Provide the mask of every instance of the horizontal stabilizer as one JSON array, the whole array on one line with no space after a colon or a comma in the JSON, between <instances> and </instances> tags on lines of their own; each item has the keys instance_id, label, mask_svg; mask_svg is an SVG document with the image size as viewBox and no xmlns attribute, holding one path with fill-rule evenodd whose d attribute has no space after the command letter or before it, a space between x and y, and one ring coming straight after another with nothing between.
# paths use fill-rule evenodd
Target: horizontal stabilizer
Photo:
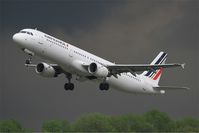
<instances>
[{"instance_id":1,"label":"horizontal stabilizer","mask_svg":"<svg viewBox=\"0 0 199 133\"><path fill-rule=\"evenodd\" d=\"M36 67L38 65L34 64L23 64L27 67Z\"/></svg>"},{"instance_id":2,"label":"horizontal stabilizer","mask_svg":"<svg viewBox=\"0 0 199 133\"><path fill-rule=\"evenodd\" d=\"M189 90L191 88L186 87L182 87L170 86L161 86L157 87L152 87L156 90Z\"/></svg>"}]
</instances>

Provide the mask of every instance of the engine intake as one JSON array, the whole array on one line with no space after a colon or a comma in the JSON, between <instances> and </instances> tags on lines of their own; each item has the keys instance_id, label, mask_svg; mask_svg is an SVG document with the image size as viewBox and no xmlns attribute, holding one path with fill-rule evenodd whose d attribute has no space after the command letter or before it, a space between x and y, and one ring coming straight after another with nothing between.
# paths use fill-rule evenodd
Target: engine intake
<instances>
[{"instance_id":1,"label":"engine intake","mask_svg":"<svg viewBox=\"0 0 199 133\"><path fill-rule=\"evenodd\" d=\"M91 73L95 73L97 70L97 64L95 63L91 63L89 67L91 67L89 69Z\"/></svg>"},{"instance_id":2,"label":"engine intake","mask_svg":"<svg viewBox=\"0 0 199 133\"><path fill-rule=\"evenodd\" d=\"M44 72L44 64L43 63L39 63L36 67L36 70L41 73L43 70Z\"/></svg>"},{"instance_id":3,"label":"engine intake","mask_svg":"<svg viewBox=\"0 0 199 133\"><path fill-rule=\"evenodd\" d=\"M46 63L42 63L44 62L37 64L36 68L35 69L36 73L44 77L56 77L56 72L54 68L50 65Z\"/></svg>"},{"instance_id":4,"label":"engine intake","mask_svg":"<svg viewBox=\"0 0 199 133\"><path fill-rule=\"evenodd\" d=\"M107 77L109 73L109 70L105 67L101 65L95 63L91 63L88 68L88 72L94 76L102 78L105 77Z\"/></svg>"}]
</instances>

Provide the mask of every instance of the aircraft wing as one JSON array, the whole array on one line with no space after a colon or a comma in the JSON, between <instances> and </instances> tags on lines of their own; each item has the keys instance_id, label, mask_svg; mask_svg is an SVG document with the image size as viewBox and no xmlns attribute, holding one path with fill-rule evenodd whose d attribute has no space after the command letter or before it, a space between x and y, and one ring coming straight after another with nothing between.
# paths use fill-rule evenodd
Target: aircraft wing
<instances>
[{"instance_id":1,"label":"aircraft wing","mask_svg":"<svg viewBox=\"0 0 199 133\"><path fill-rule=\"evenodd\" d=\"M36 64L23 64L27 67L36 67L38 65ZM61 67L56 64L49 64L50 66L55 67Z\"/></svg>"},{"instance_id":2,"label":"aircraft wing","mask_svg":"<svg viewBox=\"0 0 199 133\"><path fill-rule=\"evenodd\" d=\"M48 64L51 66L56 70L57 74L66 73L68 72L66 72L57 64ZM32 64L25 64L26 67L34 67L34 69L37 65L38 64L34 64L30 63Z\"/></svg>"},{"instance_id":3,"label":"aircraft wing","mask_svg":"<svg viewBox=\"0 0 199 133\"><path fill-rule=\"evenodd\" d=\"M129 72L133 74L135 77L137 71L138 72L151 70L155 72L155 70L162 68L180 67L184 68L184 65L186 64L173 63L171 64L153 64L155 65L147 64L137 64L133 65L129 64L130 65L120 64L110 65L106 66L113 75L119 74L125 72Z\"/></svg>"}]
</instances>

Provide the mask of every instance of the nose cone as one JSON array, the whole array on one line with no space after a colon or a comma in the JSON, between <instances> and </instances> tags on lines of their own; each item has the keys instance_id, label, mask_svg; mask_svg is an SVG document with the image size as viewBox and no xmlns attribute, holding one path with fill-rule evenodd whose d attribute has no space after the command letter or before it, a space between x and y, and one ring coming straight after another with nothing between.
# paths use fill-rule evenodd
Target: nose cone
<instances>
[{"instance_id":1,"label":"nose cone","mask_svg":"<svg viewBox=\"0 0 199 133\"><path fill-rule=\"evenodd\" d=\"M14 43L15 41L17 45L21 47L24 47L26 43L24 39L24 37L21 33L17 33L13 35L13 38L12 36Z\"/></svg>"},{"instance_id":2,"label":"nose cone","mask_svg":"<svg viewBox=\"0 0 199 133\"><path fill-rule=\"evenodd\" d=\"M15 42L18 42L19 41L19 37L17 32L16 34L12 35L14 36L12 37Z\"/></svg>"},{"instance_id":3,"label":"nose cone","mask_svg":"<svg viewBox=\"0 0 199 133\"><path fill-rule=\"evenodd\" d=\"M12 40L18 44L16 45L23 45L24 43L24 38L23 40L24 37L19 33L15 33L17 34L14 34L12 38L14 39Z\"/></svg>"}]
</instances>

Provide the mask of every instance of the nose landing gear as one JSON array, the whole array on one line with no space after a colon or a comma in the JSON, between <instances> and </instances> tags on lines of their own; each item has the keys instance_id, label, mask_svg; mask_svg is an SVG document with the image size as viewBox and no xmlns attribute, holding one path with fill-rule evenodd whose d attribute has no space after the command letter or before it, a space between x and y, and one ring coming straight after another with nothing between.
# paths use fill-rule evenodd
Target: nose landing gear
<instances>
[{"instance_id":1,"label":"nose landing gear","mask_svg":"<svg viewBox=\"0 0 199 133\"><path fill-rule=\"evenodd\" d=\"M29 55L29 57L25 62L25 64L31 64L32 62L32 55Z\"/></svg>"},{"instance_id":2,"label":"nose landing gear","mask_svg":"<svg viewBox=\"0 0 199 133\"><path fill-rule=\"evenodd\" d=\"M28 58L25 62L25 64L31 64L32 62L32 56L34 56L34 53L31 51L25 48L22 48L22 51L26 53L26 55L27 53L29 57Z\"/></svg>"}]
</instances>

